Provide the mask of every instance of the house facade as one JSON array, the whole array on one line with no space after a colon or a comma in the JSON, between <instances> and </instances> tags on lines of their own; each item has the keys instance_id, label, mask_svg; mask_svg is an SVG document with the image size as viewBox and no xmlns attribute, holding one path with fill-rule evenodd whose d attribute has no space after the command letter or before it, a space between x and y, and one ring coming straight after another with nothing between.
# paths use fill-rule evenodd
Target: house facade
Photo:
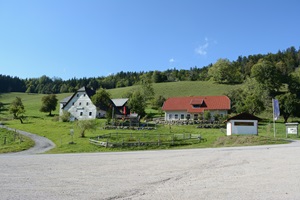
<instances>
[{"instance_id":1,"label":"house facade","mask_svg":"<svg viewBox=\"0 0 300 200\"><path fill-rule=\"evenodd\" d=\"M192 96L190 97L173 97L166 100L163 105L162 109L165 113L165 121L182 120L198 120L202 115L203 117L204 112L210 112L213 120L214 115L226 116L231 107L230 99L226 96Z\"/></svg>"}]
</instances>

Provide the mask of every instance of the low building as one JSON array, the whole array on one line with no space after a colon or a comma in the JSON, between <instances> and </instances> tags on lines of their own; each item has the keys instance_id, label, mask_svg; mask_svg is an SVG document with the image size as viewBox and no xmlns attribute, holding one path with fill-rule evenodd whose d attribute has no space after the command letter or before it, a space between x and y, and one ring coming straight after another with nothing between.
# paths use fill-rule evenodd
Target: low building
<instances>
[{"instance_id":1,"label":"low building","mask_svg":"<svg viewBox=\"0 0 300 200\"><path fill-rule=\"evenodd\" d=\"M248 113L241 113L226 120L226 135L230 135L239 134L239 135L246 134L258 135L258 123L261 119L255 116Z\"/></svg>"},{"instance_id":2,"label":"low building","mask_svg":"<svg viewBox=\"0 0 300 200\"><path fill-rule=\"evenodd\" d=\"M204 112L210 112L213 120L214 116L218 114L222 117L227 115L231 107L230 99L226 96L192 96L190 97L176 97L168 98L164 103L162 109L165 113L165 121L180 120L198 120L200 116L203 116Z\"/></svg>"}]
</instances>

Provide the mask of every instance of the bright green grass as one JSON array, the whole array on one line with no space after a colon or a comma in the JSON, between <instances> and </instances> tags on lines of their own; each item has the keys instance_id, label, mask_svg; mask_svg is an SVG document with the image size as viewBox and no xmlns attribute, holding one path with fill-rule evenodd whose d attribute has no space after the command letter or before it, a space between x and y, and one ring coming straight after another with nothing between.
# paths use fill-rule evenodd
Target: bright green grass
<instances>
[{"instance_id":1,"label":"bright green grass","mask_svg":"<svg viewBox=\"0 0 300 200\"><path fill-rule=\"evenodd\" d=\"M182 81L180 82L157 83L156 82L153 86L156 97L157 96L161 95L167 98L169 97L184 96L204 96L223 95L227 92L233 89L240 87L242 85L231 85L219 84L209 81ZM133 88L138 86L130 86L132 87L128 87L112 89L108 90L111 94L113 99L114 98L120 98L124 94Z\"/></svg>"},{"instance_id":2,"label":"bright green grass","mask_svg":"<svg viewBox=\"0 0 300 200\"><path fill-rule=\"evenodd\" d=\"M59 104L53 113L56 117L49 117L47 113L38 112L41 106L41 100L44 95L40 94L12 93L0 95L0 102L6 104L6 110L0 113L0 121L3 121L7 126L22 130L47 137L56 144L56 147L48 153L96 152L109 151L135 150L139 148L117 148L115 149L100 147L90 144L88 138L110 133L130 133L134 134L139 131L121 130L104 130L103 127L105 120L98 120L99 124L97 129L94 131L86 131L86 138L80 138L80 132L74 123L65 123L53 120L58 117L59 109ZM168 83L154 84L153 86L157 95L162 95L166 97L176 96L197 95L220 95L231 89L240 86L220 85L209 82L189 82L184 82ZM175 133L202 134L200 135L208 141L194 144L172 147L161 146L159 147L149 147L145 149L163 149L186 148L196 148L217 147L228 146L228 142L220 142L219 138L225 136L225 129L197 129L195 125L183 126L171 126L171 133ZM24 124L21 124L20 121L11 119L11 115L8 111L9 105L17 95L22 99L26 110ZM273 125L265 122L260 124L259 129L259 135L267 137L270 144L277 143L282 143L282 141L273 140ZM145 131L145 134L169 134L170 132L169 126L161 125L155 130L149 131ZM280 121L276 123L277 138L285 138L285 125ZM112 94L113 98L121 97L122 92L131 88L119 88L110 91ZM57 94L59 101L72 94ZM253 139L251 140L251 145L259 145L261 143ZM246 142L234 142L232 146L244 145ZM74 135L73 139L70 135L70 129L74 129ZM156 111L151 109L147 109L147 113L156 113ZM222 140L233 140L229 136ZM260 141L266 141L265 138L261 138ZM76 143L74 144L69 144L72 140ZM288 136L293 139L297 138L294 136Z\"/></svg>"},{"instance_id":3,"label":"bright green grass","mask_svg":"<svg viewBox=\"0 0 300 200\"><path fill-rule=\"evenodd\" d=\"M33 146L34 146L34 141L33 141L29 138L18 134L12 131L11 131L4 129L0 129L0 153L15 152L22 151L28 149Z\"/></svg>"}]
</instances>

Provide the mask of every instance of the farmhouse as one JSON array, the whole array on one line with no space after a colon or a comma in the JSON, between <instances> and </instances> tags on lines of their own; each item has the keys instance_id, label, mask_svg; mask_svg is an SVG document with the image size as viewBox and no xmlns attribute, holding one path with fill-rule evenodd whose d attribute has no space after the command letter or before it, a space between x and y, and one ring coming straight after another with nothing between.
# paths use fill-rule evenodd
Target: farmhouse
<instances>
[{"instance_id":1,"label":"farmhouse","mask_svg":"<svg viewBox=\"0 0 300 200\"><path fill-rule=\"evenodd\" d=\"M92 97L95 93L95 91L86 87L82 87L76 92L72 95L64 99L60 102L60 116L63 115L64 111L69 112L71 115L70 119L71 121L78 120L84 120L105 117L108 107L102 104L98 105L94 105L91 99ZM114 114L118 115L122 115L123 113L118 111L123 109L122 108L122 107L117 108L112 100L111 101L111 106L113 107L114 113Z\"/></svg>"},{"instance_id":2,"label":"farmhouse","mask_svg":"<svg viewBox=\"0 0 300 200\"><path fill-rule=\"evenodd\" d=\"M226 96L192 96L190 97L173 97L166 100L163 105L162 110L165 111L165 121L180 120L188 120L186 119L198 120L202 116L204 112L210 112L212 117L218 114L221 116L227 115L231 107L230 104L231 104L230 99Z\"/></svg>"},{"instance_id":3,"label":"farmhouse","mask_svg":"<svg viewBox=\"0 0 300 200\"><path fill-rule=\"evenodd\" d=\"M258 135L258 121L262 120L261 119L255 116L248 113L241 113L226 120L227 134L227 135L238 134L249 134Z\"/></svg>"}]
</instances>

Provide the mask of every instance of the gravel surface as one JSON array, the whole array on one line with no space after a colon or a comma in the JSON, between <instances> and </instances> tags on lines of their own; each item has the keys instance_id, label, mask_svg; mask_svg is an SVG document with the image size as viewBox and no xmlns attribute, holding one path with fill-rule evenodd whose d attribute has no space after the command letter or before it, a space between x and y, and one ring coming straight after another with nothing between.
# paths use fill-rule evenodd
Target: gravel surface
<instances>
[{"instance_id":1,"label":"gravel surface","mask_svg":"<svg viewBox=\"0 0 300 200\"><path fill-rule=\"evenodd\" d=\"M32 139L35 143L34 147L24 151L14 153L10 153L10 154L19 155L26 155L43 153L55 147L55 144L50 140L44 137L40 136L30 133L23 131L10 128L3 125L0 125L0 128L4 128L9 130L18 132L19 133Z\"/></svg>"},{"instance_id":2,"label":"gravel surface","mask_svg":"<svg viewBox=\"0 0 300 200\"><path fill-rule=\"evenodd\" d=\"M0 199L47 199L51 200L62 199L104 199L108 200L117 199L209 199L226 199L230 200L245 199L300 199L300 175L299 171L300 165L300 143L296 141L286 145L261 146L228 148L217 148L182 150L144 151L130 152L104 153L70 154L8 155L0 155Z\"/></svg>"}]
</instances>

